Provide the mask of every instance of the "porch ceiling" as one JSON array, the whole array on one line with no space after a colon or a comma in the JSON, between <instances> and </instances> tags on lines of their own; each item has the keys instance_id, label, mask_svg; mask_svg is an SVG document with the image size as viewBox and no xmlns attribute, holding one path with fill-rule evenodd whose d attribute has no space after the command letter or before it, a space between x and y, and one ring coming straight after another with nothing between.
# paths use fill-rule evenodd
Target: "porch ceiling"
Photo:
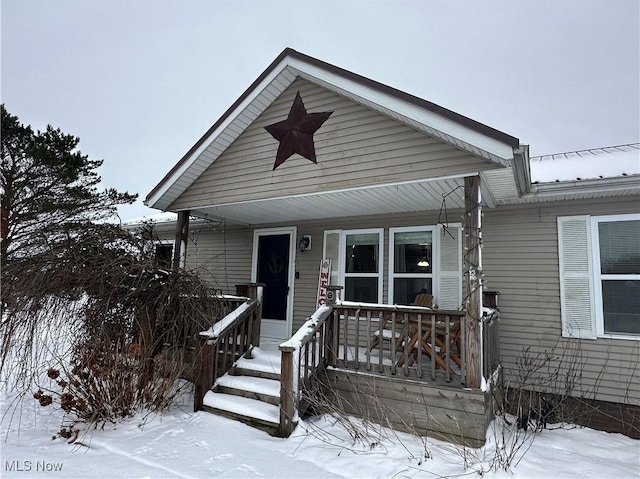
<instances>
[{"instance_id":1,"label":"porch ceiling","mask_svg":"<svg viewBox=\"0 0 640 479\"><path fill-rule=\"evenodd\" d=\"M354 189L315 193L209 206L191 209L191 215L225 220L230 223L245 225L255 225L327 218L387 214L433 210L440 210L444 195L448 195L446 199L447 209L462 208L464 204L463 177L434 180L425 180Z\"/></svg>"}]
</instances>

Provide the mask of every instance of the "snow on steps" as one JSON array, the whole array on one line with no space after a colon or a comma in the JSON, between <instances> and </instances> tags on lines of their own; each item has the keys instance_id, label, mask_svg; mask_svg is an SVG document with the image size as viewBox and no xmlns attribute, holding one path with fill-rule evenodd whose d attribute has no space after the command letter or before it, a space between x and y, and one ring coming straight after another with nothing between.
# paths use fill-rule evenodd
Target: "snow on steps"
<instances>
[{"instance_id":1,"label":"snow on steps","mask_svg":"<svg viewBox=\"0 0 640 479\"><path fill-rule=\"evenodd\" d=\"M241 375L258 377L276 380L280 381L281 364L281 356L279 351L266 351L260 348L254 348L251 352L251 357L247 358L243 357L238 360L235 365L234 370L234 375Z\"/></svg>"},{"instance_id":2,"label":"snow on steps","mask_svg":"<svg viewBox=\"0 0 640 479\"><path fill-rule=\"evenodd\" d=\"M227 374L218 379L213 387L213 391L260 400L269 404L278 405L280 398L280 381L273 379L268 379L260 377L232 375Z\"/></svg>"},{"instance_id":3,"label":"snow on steps","mask_svg":"<svg viewBox=\"0 0 640 479\"><path fill-rule=\"evenodd\" d=\"M210 412L219 414L229 418L239 420L245 423L264 430L270 434L275 435L279 427L279 406L269 404L259 400L234 395L211 391L208 391L205 395L203 402L203 408Z\"/></svg>"},{"instance_id":4,"label":"snow on steps","mask_svg":"<svg viewBox=\"0 0 640 479\"><path fill-rule=\"evenodd\" d=\"M238 420L263 430L273 435L277 435L279 427L280 377L280 352L254 348L248 357L243 357L238 360L230 372L217 379L211 391L206 392L203 402L203 409L229 418Z\"/></svg>"}]
</instances>

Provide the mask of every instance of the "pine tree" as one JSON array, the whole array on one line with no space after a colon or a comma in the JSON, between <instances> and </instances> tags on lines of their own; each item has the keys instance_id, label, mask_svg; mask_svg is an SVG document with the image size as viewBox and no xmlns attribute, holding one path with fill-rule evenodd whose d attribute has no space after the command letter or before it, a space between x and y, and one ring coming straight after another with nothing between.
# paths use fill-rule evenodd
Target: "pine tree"
<instances>
[{"instance_id":1,"label":"pine tree","mask_svg":"<svg viewBox=\"0 0 640 479\"><path fill-rule=\"evenodd\" d=\"M76 149L80 139L48 125L46 131L34 131L30 126L22 124L19 118L10 114L1 104L1 191L0 228L1 236L0 259L4 265L18 258L28 258L54 249L58 243L81 231L97 221L101 221L115 214L117 204L131 204L138 196L111 189L99 191L98 186L101 179L96 171L102 164L103 160L93 160Z\"/></svg>"}]
</instances>

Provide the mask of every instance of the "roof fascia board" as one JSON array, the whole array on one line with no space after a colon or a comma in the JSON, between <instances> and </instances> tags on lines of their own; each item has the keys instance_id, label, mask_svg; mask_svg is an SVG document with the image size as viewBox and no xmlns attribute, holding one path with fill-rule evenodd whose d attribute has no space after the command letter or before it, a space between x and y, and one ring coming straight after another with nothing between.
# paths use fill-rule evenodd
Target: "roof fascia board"
<instances>
[{"instance_id":1,"label":"roof fascia board","mask_svg":"<svg viewBox=\"0 0 640 479\"><path fill-rule=\"evenodd\" d=\"M403 100L399 96L388 94L380 89L374 91L367 85L321 67L293 57L289 65L297 70L300 76L315 83L326 83L350 93L362 99L367 100L384 108L425 125L446 135L486 151L505 160L513 159L513 146L482 134L462 124L426 109L412 102Z\"/></svg>"},{"instance_id":2,"label":"roof fascia board","mask_svg":"<svg viewBox=\"0 0 640 479\"><path fill-rule=\"evenodd\" d=\"M529 159L529 145L523 145L514 150L513 169L514 177L519 196L527 195L531 190L530 160Z\"/></svg>"}]
</instances>

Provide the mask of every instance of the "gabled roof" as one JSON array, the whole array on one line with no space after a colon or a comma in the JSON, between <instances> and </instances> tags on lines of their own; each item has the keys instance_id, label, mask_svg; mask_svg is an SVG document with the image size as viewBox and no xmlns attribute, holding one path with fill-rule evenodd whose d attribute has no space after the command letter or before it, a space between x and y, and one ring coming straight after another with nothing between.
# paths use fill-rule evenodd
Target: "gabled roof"
<instances>
[{"instance_id":1,"label":"gabled roof","mask_svg":"<svg viewBox=\"0 0 640 479\"><path fill-rule=\"evenodd\" d=\"M518 139L435 104L293 50L287 47L196 143L148 195L144 203L151 207L166 210L238 137L283 92L298 78L302 78L368 107L479 157L503 166L512 166L516 169L524 167L513 152L520 146Z\"/></svg>"}]
</instances>

